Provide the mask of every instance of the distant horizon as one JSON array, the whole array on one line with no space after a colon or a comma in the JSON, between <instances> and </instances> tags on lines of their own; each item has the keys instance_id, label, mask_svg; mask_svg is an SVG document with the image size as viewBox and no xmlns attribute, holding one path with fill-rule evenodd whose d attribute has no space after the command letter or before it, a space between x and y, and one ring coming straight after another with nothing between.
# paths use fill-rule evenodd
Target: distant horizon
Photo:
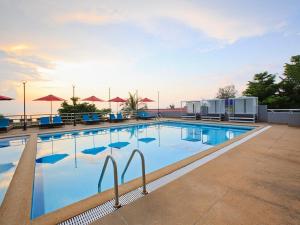
<instances>
[{"instance_id":1,"label":"distant horizon","mask_svg":"<svg viewBox=\"0 0 300 225\"><path fill-rule=\"evenodd\" d=\"M181 100L215 98L219 87L234 84L240 96L248 81L252 79L254 74L266 71L272 74L282 75L284 64L289 62L290 57L300 53L300 2L296 0L278 2L269 0L263 1L239 1L235 0L223 1L219 0L205 1L165 0L141 1L133 0L125 2L117 0L108 1L86 1L74 0L71 5L66 1L0 1L0 94L16 98L9 102L0 102L0 114L23 114L23 96L22 81L27 80L27 113L50 113L50 102L32 102L33 99L51 94L61 97L67 100L72 96L72 85L76 86L75 95L82 99L92 95L108 100L108 87L111 87L111 97L119 96L124 98L138 90L139 96L151 98L156 102L148 104L149 108L157 108L157 91L160 91L160 108L166 108L173 103L178 108ZM95 103L99 108L107 108L108 103ZM57 109L61 103L53 103L53 112Z\"/></svg>"}]
</instances>

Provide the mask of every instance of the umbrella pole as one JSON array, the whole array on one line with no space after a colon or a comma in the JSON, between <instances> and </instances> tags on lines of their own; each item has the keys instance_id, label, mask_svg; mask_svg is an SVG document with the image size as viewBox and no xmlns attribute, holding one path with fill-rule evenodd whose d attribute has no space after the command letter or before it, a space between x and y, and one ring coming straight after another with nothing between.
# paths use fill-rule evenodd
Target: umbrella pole
<instances>
[{"instance_id":1,"label":"umbrella pole","mask_svg":"<svg viewBox=\"0 0 300 225\"><path fill-rule=\"evenodd\" d=\"M51 103L51 112L50 119L52 119L52 100Z\"/></svg>"}]
</instances>

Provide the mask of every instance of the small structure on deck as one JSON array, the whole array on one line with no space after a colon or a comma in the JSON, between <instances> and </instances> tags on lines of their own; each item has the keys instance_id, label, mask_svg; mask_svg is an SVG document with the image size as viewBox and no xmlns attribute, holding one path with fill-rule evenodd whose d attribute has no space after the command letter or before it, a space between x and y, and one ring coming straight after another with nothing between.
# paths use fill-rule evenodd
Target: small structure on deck
<instances>
[{"instance_id":1,"label":"small structure on deck","mask_svg":"<svg viewBox=\"0 0 300 225\"><path fill-rule=\"evenodd\" d=\"M202 110L201 119L204 120L214 120L221 121L225 116L225 99L211 99L207 100L203 100L202 103L202 107L207 107L207 112L205 115Z\"/></svg>"},{"instance_id":2,"label":"small structure on deck","mask_svg":"<svg viewBox=\"0 0 300 225\"><path fill-rule=\"evenodd\" d=\"M229 121L232 122L255 122L257 117L258 111L258 99L259 98L255 97L241 96L243 97L236 98L232 98L228 99L229 106L228 107Z\"/></svg>"}]
</instances>

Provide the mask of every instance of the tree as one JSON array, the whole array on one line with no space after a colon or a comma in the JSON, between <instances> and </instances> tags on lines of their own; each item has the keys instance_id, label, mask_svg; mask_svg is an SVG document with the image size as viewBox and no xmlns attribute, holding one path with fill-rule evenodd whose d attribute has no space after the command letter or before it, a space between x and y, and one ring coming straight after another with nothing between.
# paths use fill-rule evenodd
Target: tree
<instances>
[{"instance_id":1,"label":"tree","mask_svg":"<svg viewBox=\"0 0 300 225\"><path fill-rule=\"evenodd\" d=\"M137 108L138 99L136 95L137 94L133 94L129 92L129 97L125 103L124 102L122 110L127 111L135 111Z\"/></svg>"},{"instance_id":2,"label":"tree","mask_svg":"<svg viewBox=\"0 0 300 225\"><path fill-rule=\"evenodd\" d=\"M103 114L111 113L109 112L112 110L108 109L104 109L100 110L94 105L96 104L90 104L85 102L83 103L78 103L79 98L75 97L74 99L72 98L71 97L72 104L68 104L67 100L63 102L58 110L59 114L66 113L74 113L93 112L99 112Z\"/></svg>"},{"instance_id":3,"label":"tree","mask_svg":"<svg viewBox=\"0 0 300 225\"><path fill-rule=\"evenodd\" d=\"M296 55L291 57L291 63L286 63L284 67L284 76L279 84L279 102L282 108L299 108L300 106L300 55Z\"/></svg>"},{"instance_id":4,"label":"tree","mask_svg":"<svg viewBox=\"0 0 300 225\"><path fill-rule=\"evenodd\" d=\"M248 96L254 96L258 97L259 104L263 104L268 105L272 107L272 106L276 105L276 96L275 96L278 91L278 86L275 82L276 75L272 74L269 74L268 72L265 72L261 73L255 74L253 80L248 82L246 90L243 93L243 95Z\"/></svg>"},{"instance_id":5,"label":"tree","mask_svg":"<svg viewBox=\"0 0 300 225\"><path fill-rule=\"evenodd\" d=\"M234 98L236 96L237 92L237 90L236 90L234 85L229 85L222 88L219 88L217 95L217 98L221 99Z\"/></svg>"}]
</instances>

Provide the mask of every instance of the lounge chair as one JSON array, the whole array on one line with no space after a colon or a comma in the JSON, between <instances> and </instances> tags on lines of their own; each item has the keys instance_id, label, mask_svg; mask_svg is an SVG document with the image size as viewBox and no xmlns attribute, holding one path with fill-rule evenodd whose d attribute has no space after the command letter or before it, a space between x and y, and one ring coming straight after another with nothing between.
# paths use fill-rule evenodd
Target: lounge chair
<instances>
[{"instance_id":1,"label":"lounge chair","mask_svg":"<svg viewBox=\"0 0 300 225\"><path fill-rule=\"evenodd\" d=\"M50 117L41 117L39 120L39 127L42 128L50 128L52 125L50 121Z\"/></svg>"},{"instance_id":2,"label":"lounge chair","mask_svg":"<svg viewBox=\"0 0 300 225\"><path fill-rule=\"evenodd\" d=\"M100 118L99 118L98 114L92 114L92 120L95 124L96 123L100 122Z\"/></svg>"},{"instance_id":3,"label":"lounge chair","mask_svg":"<svg viewBox=\"0 0 300 225\"><path fill-rule=\"evenodd\" d=\"M93 122L93 121L89 116L88 114L83 114L82 117L82 122L86 124L92 124Z\"/></svg>"},{"instance_id":4,"label":"lounge chair","mask_svg":"<svg viewBox=\"0 0 300 225\"><path fill-rule=\"evenodd\" d=\"M7 132L14 127L10 124L10 120L7 118L1 118L0 121L0 129L1 131L5 131Z\"/></svg>"},{"instance_id":5,"label":"lounge chair","mask_svg":"<svg viewBox=\"0 0 300 225\"><path fill-rule=\"evenodd\" d=\"M194 113L188 113L180 116L182 117L180 118L185 119L197 119L197 115Z\"/></svg>"},{"instance_id":6,"label":"lounge chair","mask_svg":"<svg viewBox=\"0 0 300 225\"><path fill-rule=\"evenodd\" d=\"M109 114L109 121L112 122L117 122L118 121L115 115L116 114Z\"/></svg>"},{"instance_id":7,"label":"lounge chair","mask_svg":"<svg viewBox=\"0 0 300 225\"><path fill-rule=\"evenodd\" d=\"M122 121L126 118L124 118L122 113L118 113L117 115L117 119L118 121Z\"/></svg>"},{"instance_id":8,"label":"lounge chair","mask_svg":"<svg viewBox=\"0 0 300 225\"><path fill-rule=\"evenodd\" d=\"M57 115L58 116L54 116L53 119L53 124L52 122L53 126L63 126L64 124L62 120L61 116Z\"/></svg>"},{"instance_id":9,"label":"lounge chair","mask_svg":"<svg viewBox=\"0 0 300 225\"><path fill-rule=\"evenodd\" d=\"M138 112L138 118L141 119L151 119L155 118L155 116L151 116L148 112L143 111L139 111L141 112Z\"/></svg>"}]
</instances>

